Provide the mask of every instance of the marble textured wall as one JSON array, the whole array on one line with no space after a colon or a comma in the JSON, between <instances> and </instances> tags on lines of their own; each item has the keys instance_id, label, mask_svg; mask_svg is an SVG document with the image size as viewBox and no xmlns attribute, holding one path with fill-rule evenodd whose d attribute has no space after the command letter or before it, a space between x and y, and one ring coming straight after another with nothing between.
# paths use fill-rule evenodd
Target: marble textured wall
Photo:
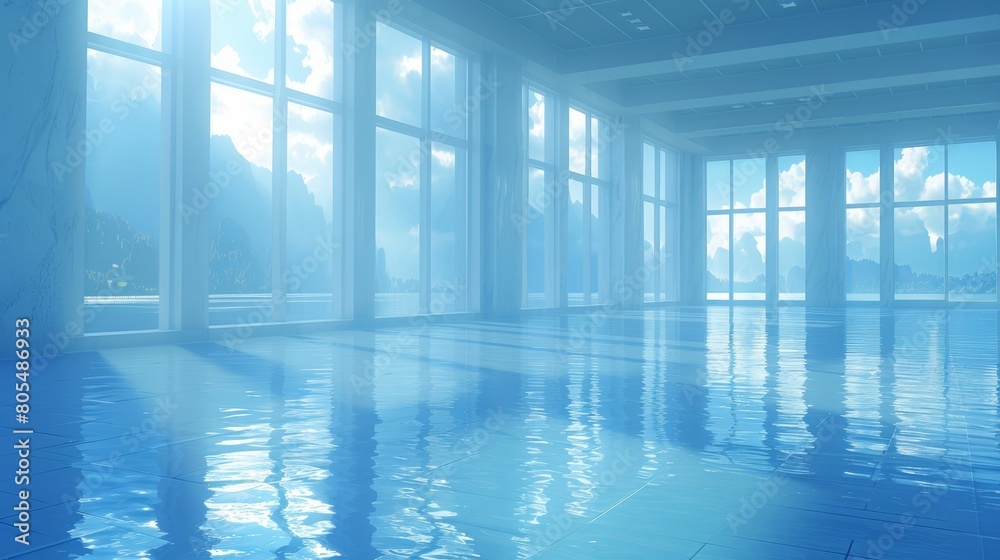
<instances>
[{"instance_id":1,"label":"marble textured wall","mask_svg":"<svg viewBox=\"0 0 1000 560\"><path fill-rule=\"evenodd\" d=\"M844 304L845 295L845 210L845 189L843 152L837 148L807 151L806 194L806 304L810 307L836 307Z\"/></svg>"},{"instance_id":2,"label":"marble textured wall","mask_svg":"<svg viewBox=\"0 0 1000 560\"><path fill-rule=\"evenodd\" d=\"M4 3L0 6L0 70L3 81L3 100L0 104L0 253L0 333L13 332L15 318L30 317L36 353L64 349L68 338L82 333L83 254L82 247L84 170L83 157L88 148L85 133L86 39L86 1L62 0L43 4L34 2Z\"/></svg>"},{"instance_id":3,"label":"marble textured wall","mask_svg":"<svg viewBox=\"0 0 1000 560\"><path fill-rule=\"evenodd\" d=\"M522 300L522 236L527 223L524 208L524 144L522 119L509 117L522 114L521 66L499 56L486 57L483 69L488 81L497 85L494 96L483 100L482 129L482 212L481 216L482 262L481 311L487 317L514 315L520 311Z\"/></svg>"},{"instance_id":4,"label":"marble textured wall","mask_svg":"<svg viewBox=\"0 0 1000 560\"><path fill-rule=\"evenodd\" d=\"M705 280L707 265L706 248L707 244L706 199L704 169L704 158L684 153L681 159L680 205L679 210L680 227L679 236L679 249L681 273L679 280L679 303L686 305L703 305L706 300L706 285Z\"/></svg>"}]
</instances>

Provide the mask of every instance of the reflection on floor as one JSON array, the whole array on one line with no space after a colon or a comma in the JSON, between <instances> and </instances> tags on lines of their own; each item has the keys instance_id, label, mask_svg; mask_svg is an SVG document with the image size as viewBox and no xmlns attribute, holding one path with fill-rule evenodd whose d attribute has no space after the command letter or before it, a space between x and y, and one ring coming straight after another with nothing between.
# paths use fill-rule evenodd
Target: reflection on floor
<instances>
[{"instance_id":1,"label":"reflection on floor","mask_svg":"<svg viewBox=\"0 0 1000 560\"><path fill-rule=\"evenodd\" d=\"M417 324L404 328L109 351L63 357L35 370L32 382L31 548L13 544L13 398L4 398L0 494L3 553L42 558L325 558L516 558L785 559L1000 559L1000 389L997 372L997 311L958 310L950 312L859 309L835 312L720 307L449 325Z\"/></svg>"}]
</instances>

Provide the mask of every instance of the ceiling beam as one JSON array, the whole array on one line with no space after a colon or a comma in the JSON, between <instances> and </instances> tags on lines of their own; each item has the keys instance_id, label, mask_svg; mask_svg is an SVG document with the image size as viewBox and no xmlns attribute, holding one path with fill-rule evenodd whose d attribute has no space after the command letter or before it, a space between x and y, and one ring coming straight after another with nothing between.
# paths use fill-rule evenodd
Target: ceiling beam
<instances>
[{"instance_id":1,"label":"ceiling beam","mask_svg":"<svg viewBox=\"0 0 1000 560\"><path fill-rule=\"evenodd\" d=\"M771 71L631 88L621 101L628 114L639 114L801 98L825 100L824 96L837 93L989 77L1000 76L1000 61L997 44L985 43L960 47L790 68Z\"/></svg>"},{"instance_id":2,"label":"ceiling beam","mask_svg":"<svg viewBox=\"0 0 1000 560\"><path fill-rule=\"evenodd\" d=\"M889 121L905 118L943 116L977 112L1000 111L1000 96L997 92L997 84L981 84L977 85L857 98L830 100L815 108L805 103L779 105L748 110L736 110L695 115L663 115L653 120L682 137L692 138L765 132L789 133L797 129L870 122L874 120Z\"/></svg>"},{"instance_id":3,"label":"ceiling beam","mask_svg":"<svg viewBox=\"0 0 1000 560\"><path fill-rule=\"evenodd\" d=\"M646 40L570 51L557 55L558 70L571 83L589 83L772 60L865 47L876 47L988 31L1000 30L1000 5L990 0L969 0L961 2L929 2L919 5L920 0L913 0L919 7L910 14L893 12L901 9L895 4L879 4L740 25L738 13L732 16L732 24L719 27L706 22L706 29L694 33L654 38Z\"/></svg>"},{"instance_id":4,"label":"ceiling beam","mask_svg":"<svg viewBox=\"0 0 1000 560\"><path fill-rule=\"evenodd\" d=\"M740 135L701 139L699 143L714 155L727 156L767 153L777 154L812 149L836 147L849 149L876 146L883 144L903 144L916 145L980 140L985 139L997 139L1000 134L998 127L1000 112L973 115L955 116L899 122L874 123L869 125L822 129L800 130L789 138L774 134Z\"/></svg>"}]
</instances>

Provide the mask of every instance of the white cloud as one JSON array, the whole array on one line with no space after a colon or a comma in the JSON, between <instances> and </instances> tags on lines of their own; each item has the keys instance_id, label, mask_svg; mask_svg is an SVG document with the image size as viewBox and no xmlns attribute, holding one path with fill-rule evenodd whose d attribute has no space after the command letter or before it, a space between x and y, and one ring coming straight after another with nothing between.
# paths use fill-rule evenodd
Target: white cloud
<instances>
[{"instance_id":1,"label":"white cloud","mask_svg":"<svg viewBox=\"0 0 1000 560\"><path fill-rule=\"evenodd\" d=\"M333 59L334 31L334 4L328 0L298 0L288 5L286 18L287 34L289 38L288 48L302 56L302 66L309 72L302 82L288 78L288 87L325 98L332 98L334 93L333 82L333 73L335 64Z\"/></svg>"},{"instance_id":2,"label":"white cloud","mask_svg":"<svg viewBox=\"0 0 1000 560\"><path fill-rule=\"evenodd\" d=\"M863 173L847 169L848 190L847 195L847 203L879 202L880 198L880 172L878 171L866 177Z\"/></svg>"},{"instance_id":3,"label":"white cloud","mask_svg":"<svg viewBox=\"0 0 1000 560\"><path fill-rule=\"evenodd\" d=\"M229 136L240 153L253 164L268 169L272 168L273 120L271 99L219 84L213 84L211 91L211 135Z\"/></svg>"},{"instance_id":4,"label":"white cloud","mask_svg":"<svg viewBox=\"0 0 1000 560\"><path fill-rule=\"evenodd\" d=\"M211 63L212 67L245 77L252 77L241 67L241 58L237 51L230 45L226 45L216 54L212 54L211 59Z\"/></svg>"},{"instance_id":5,"label":"white cloud","mask_svg":"<svg viewBox=\"0 0 1000 560\"><path fill-rule=\"evenodd\" d=\"M88 11L88 26L90 31L103 35L122 39L145 47L159 49L161 41L162 14L158 3L138 0L89 0Z\"/></svg>"},{"instance_id":6,"label":"white cloud","mask_svg":"<svg viewBox=\"0 0 1000 560\"><path fill-rule=\"evenodd\" d=\"M779 180L778 184L779 190L779 202L780 206L789 207L805 207L806 171L806 163L804 159L787 169L779 172Z\"/></svg>"},{"instance_id":7,"label":"white cloud","mask_svg":"<svg viewBox=\"0 0 1000 560\"><path fill-rule=\"evenodd\" d=\"M454 151L450 150L446 150L432 149L432 156L439 166L447 168L451 168L454 167L456 157Z\"/></svg>"}]
</instances>

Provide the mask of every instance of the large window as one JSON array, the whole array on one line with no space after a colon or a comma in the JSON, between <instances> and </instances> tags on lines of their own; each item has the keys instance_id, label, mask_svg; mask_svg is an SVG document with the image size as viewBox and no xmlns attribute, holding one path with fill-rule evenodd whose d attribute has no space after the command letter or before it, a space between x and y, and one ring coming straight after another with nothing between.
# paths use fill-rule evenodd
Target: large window
<instances>
[{"instance_id":1,"label":"large window","mask_svg":"<svg viewBox=\"0 0 1000 560\"><path fill-rule=\"evenodd\" d=\"M89 47L87 54L86 140L51 166L59 181L74 173L85 173L84 304L88 308L86 330L92 332L158 329L159 317L161 227L160 213L162 125L163 112L170 109L161 105L162 75L167 68L168 53L162 52L162 5L157 2L90 0L88 13ZM128 25L121 25L124 10L133 15Z\"/></svg>"},{"instance_id":2,"label":"large window","mask_svg":"<svg viewBox=\"0 0 1000 560\"><path fill-rule=\"evenodd\" d=\"M527 147L526 184L526 194L522 218L517 223L523 239L522 308L555 307L554 293L548 288L551 284L555 227L555 196L557 180L553 128L553 106L550 97L527 86L524 90L524 108L525 143Z\"/></svg>"},{"instance_id":3,"label":"large window","mask_svg":"<svg viewBox=\"0 0 1000 560\"><path fill-rule=\"evenodd\" d=\"M893 185L894 207L894 291L896 300L927 300L996 301L997 211L996 186L996 142L971 143L897 148L894 153Z\"/></svg>"},{"instance_id":4,"label":"large window","mask_svg":"<svg viewBox=\"0 0 1000 560\"><path fill-rule=\"evenodd\" d=\"M469 75L467 58L452 50L384 23L379 23L377 29L376 84L376 201L375 315L380 316L402 316L467 310L468 232L468 101Z\"/></svg>"},{"instance_id":5,"label":"large window","mask_svg":"<svg viewBox=\"0 0 1000 560\"><path fill-rule=\"evenodd\" d=\"M645 302L676 301L677 297L678 270L677 261L678 250L677 187L679 179L676 153L662 148L650 142L643 142L643 174L642 181L644 260L649 273L645 275Z\"/></svg>"},{"instance_id":6,"label":"large window","mask_svg":"<svg viewBox=\"0 0 1000 560\"><path fill-rule=\"evenodd\" d=\"M766 160L762 158L710 161L706 163L707 221L707 269L706 286L708 300L764 300L766 296L766 210L767 206L766 185Z\"/></svg>"},{"instance_id":7,"label":"large window","mask_svg":"<svg viewBox=\"0 0 1000 560\"><path fill-rule=\"evenodd\" d=\"M847 301L879 301L881 272L880 267L880 151L876 150L850 151L846 154L846 295Z\"/></svg>"},{"instance_id":8,"label":"large window","mask_svg":"<svg viewBox=\"0 0 1000 560\"><path fill-rule=\"evenodd\" d=\"M210 322L217 325L335 318L333 237L336 163L335 137L342 111L336 85L340 68L335 59L337 6L328 0L300 0L293 2L265 2L255 7L245 3L212 10L211 33L211 128L210 161L214 195L209 205L209 260Z\"/></svg>"},{"instance_id":9,"label":"large window","mask_svg":"<svg viewBox=\"0 0 1000 560\"><path fill-rule=\"evenodd\" d=\"M797 156L783 156L778 158L778 287L779 300L805 300L805 261L806 257L805 234L806 213L805 209L806 181L806 161L804 155Z\"/></svg>"},{"instance_id":10,"label":"large window","mask_svg":"<svg viewBox=\"0 0 1000 560\"><path fill-rule=\"evenodd\" d=\"M610 132L606 121L582 109L569 107L568 166L568 216L567 231L566 284L568 305L587 305L601 302L601 283L606 276L607 258L605 245L607 236L607 193L609 189L609 145Z\"/></svg>"}]
</instances>

